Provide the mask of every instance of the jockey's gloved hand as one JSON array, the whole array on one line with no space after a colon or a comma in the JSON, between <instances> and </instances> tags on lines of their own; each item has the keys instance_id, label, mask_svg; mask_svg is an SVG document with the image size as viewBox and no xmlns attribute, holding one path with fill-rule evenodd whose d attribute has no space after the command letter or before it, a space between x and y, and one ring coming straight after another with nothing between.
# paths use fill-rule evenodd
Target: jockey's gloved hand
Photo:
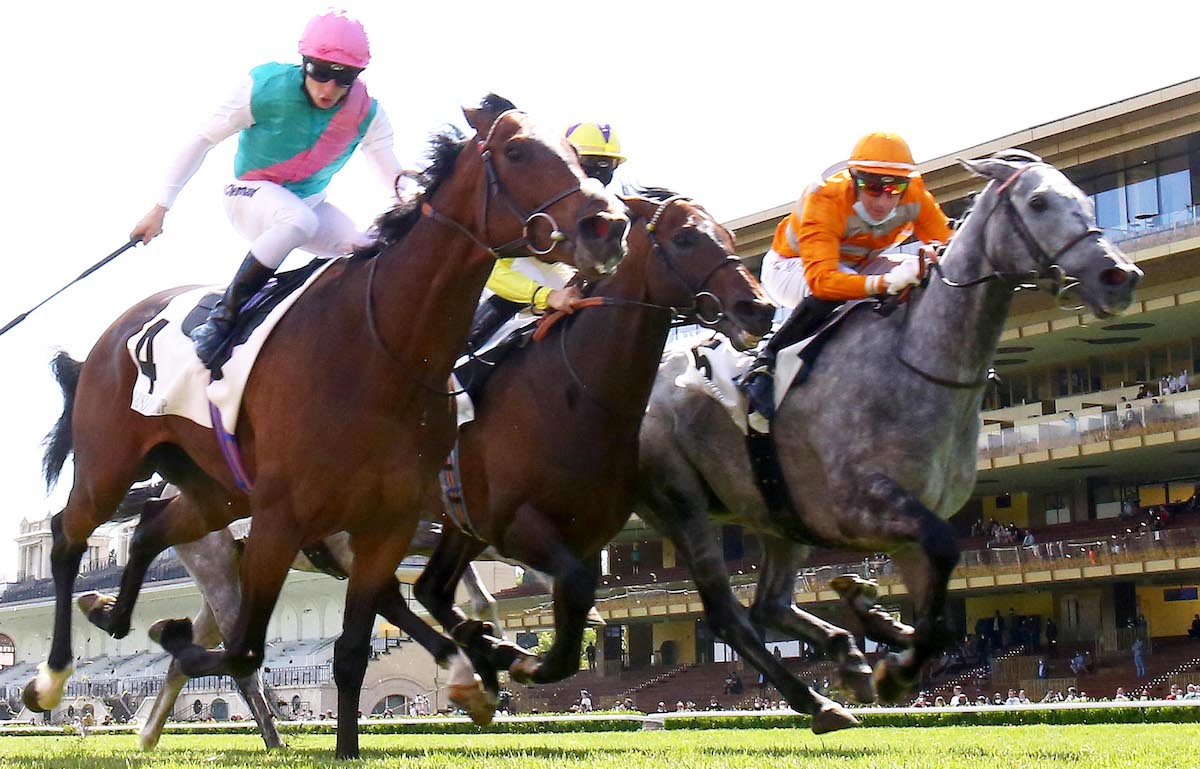
<instances>
[{"instance_id":1,"label":"jockey's gloved hand","mask_svg":"<svg viewBox=\"0 0 1200 769\"><path fill-rule=\"evenodd\" d=\"M884 275L883 284L888 294L893 295L897 294L905 289L918 283L920 276L920 266L918 260L914 258L905 260L894 267Z\"/></svg>"}]
</instances>

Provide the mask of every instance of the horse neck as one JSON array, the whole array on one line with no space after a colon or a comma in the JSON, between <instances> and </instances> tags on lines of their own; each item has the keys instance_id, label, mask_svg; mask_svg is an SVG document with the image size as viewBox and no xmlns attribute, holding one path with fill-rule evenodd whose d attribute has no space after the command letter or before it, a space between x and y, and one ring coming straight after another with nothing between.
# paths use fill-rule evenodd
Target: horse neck
<instances>
[{"instance_id":1,"label":"horse neck","mask_svg":"<svg viewBox=\"0 0 1200 769\"><path fill-rule=\"evenodd\" d=\"M639 424L648 399L670 327L671 314L658 306L650 307L620 303L626 301L662 305L654 300L649 272L654 253L640 225L630 236L629 251L615 274L598 287L593 295L618 299L617 306L586 309L578 314L569 327L564 329L566 349L570 364L587 387L589 393L607 406L616 408L622 416L629 415L635 425ZM564 372L564 381L570 381L570 374ZM557 359L561 362L561 352L556 352ZM564 341L554 341L556 347Z\"/></svg>"},{"instance_id":2,"label":"horse neck","mask_svg":"<svg viewBox=\"0 0 1200 769\"><path fill-rule=\"evenodd\" d=\"M1013 297L1012 285L1003 280L993 280L967 288L953 288L944 284L935 273L908 317L898 353L903 361L934 378L961 385L983 385L992 362ZM955 282L966 282L992 272L984 245L984 232L988 217L978 212L968 218L955 236L941 263L946 278Z\"/></svg>"},{"instance_id":3,"label":"horse neck","mask_svg":"<svg viewBox=\"0 0 1200 769\"><path fill-rule=\"evenodd\" d=\"M372 290L376 325L391 357L422 371L421 380L430 383L445 382L465 342L473 312L493 264L492 257L447 224L423 217L403 240L391 246L375 257L377 264ZM431 203L439 212L459 223L469 231L479 232L477 191L482 182L482 172L464 174L448 182Z\"/></svg>"}]
</instances>

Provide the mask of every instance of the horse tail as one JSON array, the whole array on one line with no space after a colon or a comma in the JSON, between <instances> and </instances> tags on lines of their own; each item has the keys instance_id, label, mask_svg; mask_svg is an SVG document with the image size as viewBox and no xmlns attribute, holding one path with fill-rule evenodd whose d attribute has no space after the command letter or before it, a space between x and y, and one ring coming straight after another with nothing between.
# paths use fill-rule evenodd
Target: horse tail
<instances>
[{"instance_id":1,"label":"horse tail","mask_svg":"<svg viewBox=\"0 0 1200 769\"><path fill-rule=\"evenodd\" d=\"M72 416L82 363L73 359L64 351L60 350L51 361L51 369L63 392L64 410L56 425L48 434L44 442L46 449L43 459L43 471L48 490L55 486L67 458L73 450L72 427Z\"/></svg>"}]
</instances>

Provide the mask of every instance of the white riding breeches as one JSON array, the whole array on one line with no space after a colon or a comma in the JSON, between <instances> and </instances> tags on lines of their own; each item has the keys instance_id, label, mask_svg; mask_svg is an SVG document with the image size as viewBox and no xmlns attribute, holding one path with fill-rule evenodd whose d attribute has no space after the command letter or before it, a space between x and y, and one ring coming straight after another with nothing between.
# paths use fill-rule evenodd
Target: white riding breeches
<instances>
[{"instance_id":1,"label":"white riding breeches","mask_svg":"<svg viewBox=\"0 0 1200 769\"><path fill-rule=\"evenodd\" d=\"M805 279L803 262L801 258L795 257L790 258L781 256L772 250L768 250L763 259L761 271L762 285L771 300L779 306L794 309L803 299L812 293ZM917 259L914 255L895 251L881 254L859 264L842 262L838 268L841 272L864 275L876 275L886 273L898 264L908 259Z\"/></svg>"},{"instance_id":2,"label":"white riding breeches","mask_svg":"<svg viewBox=\"0 0 1200 769\"><path fill-rule=\"evenodd\" d=\"M227 215L237 232L251 242L250 251L262 265L276 269L293 249L300 248L319 257L332 257L349 253L356 247L367 243L368 239L345 213L326 201L324 192L302 199L289 190L273 182L234 180L224 188L224 204Z\"/></svg>"}]
</instances>

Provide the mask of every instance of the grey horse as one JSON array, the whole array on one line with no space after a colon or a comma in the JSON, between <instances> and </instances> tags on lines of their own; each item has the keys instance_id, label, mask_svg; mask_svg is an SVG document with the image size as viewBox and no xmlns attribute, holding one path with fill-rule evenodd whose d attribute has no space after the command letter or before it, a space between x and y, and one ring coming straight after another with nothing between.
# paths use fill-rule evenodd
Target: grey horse
<instances>
[{"instance_id":1,"label":"grey horse","mask_svg":"<svg viewBox=\"0 0 1200 769\"><path fill-rule=\"evenodd\" d=\"M193 621L194 641L206 648L215 648L231 630L241 603L239 572L241 551L230 529L222 529L193 542L175 546L176 554L195 581L203 598L202 608ZM179 695L190 678L182 671L177 660L172 659L152 708L139 732L139 743L142 749L151 750L157 745ZM268 750L285 746L276 726L276 718L280 715L266 697L260 671L234 680L259 729ZM497 633L503 633L495 601L486 589L472 565L464 574L463 581L474 615L487 618ZM347 573L353 558L349 535L342 531L323 540L324 548L337 567ZM440 539L439 526L423 521L415 534L409 555L429 554ZM293 565L294 570L313 572L322 571L306 557L300 556ZM164 497L172 496L178 491L167 485ZM93 593L79 599L91 606Z\"/></svg>"},{"instance_id":2,"label":"grey horse","mask_svg":"<svg viewBox=\"0 0 1200 769\"><path fill-rule=\"evenodd\" d=\"M979 413L990 366L1017 286L1032 283L1053 292L1060 302L1073 293L1099 318L1121 313L1129 304L1142 273L1097 230L1092 202L1058 170L1026 152L1010 151L963 165L990 180L941 260L936 279L891 315L856 307L831 334L804 383L783 400L772 430L788 499L771 512L756 486L743 434L722 407L702 393L674 385L687 363L683 355L665 357L641 431L639 513L674 543L693 574L713 630L788 695L792 675L765 650L751 622L809 640L836 659L843 682L862 699L870 699L869 683L880 700L896 701L909 692L922 666L946 641L945 609L948 580L960 556L953 532L945 520L960 509L974 487ZM854 578L838 577L833 586L862 621L866 636L905 651L884 656L867 681L865 661L849 634L798 609L792 599L797 570L808 545L828 548L891 553L915 605L913 628L895 621L875 605L873 585ZM733 595L710 517L739 522L763 536L766 556L754 605L748 612Z\"/></svg>"}]
</instances>

